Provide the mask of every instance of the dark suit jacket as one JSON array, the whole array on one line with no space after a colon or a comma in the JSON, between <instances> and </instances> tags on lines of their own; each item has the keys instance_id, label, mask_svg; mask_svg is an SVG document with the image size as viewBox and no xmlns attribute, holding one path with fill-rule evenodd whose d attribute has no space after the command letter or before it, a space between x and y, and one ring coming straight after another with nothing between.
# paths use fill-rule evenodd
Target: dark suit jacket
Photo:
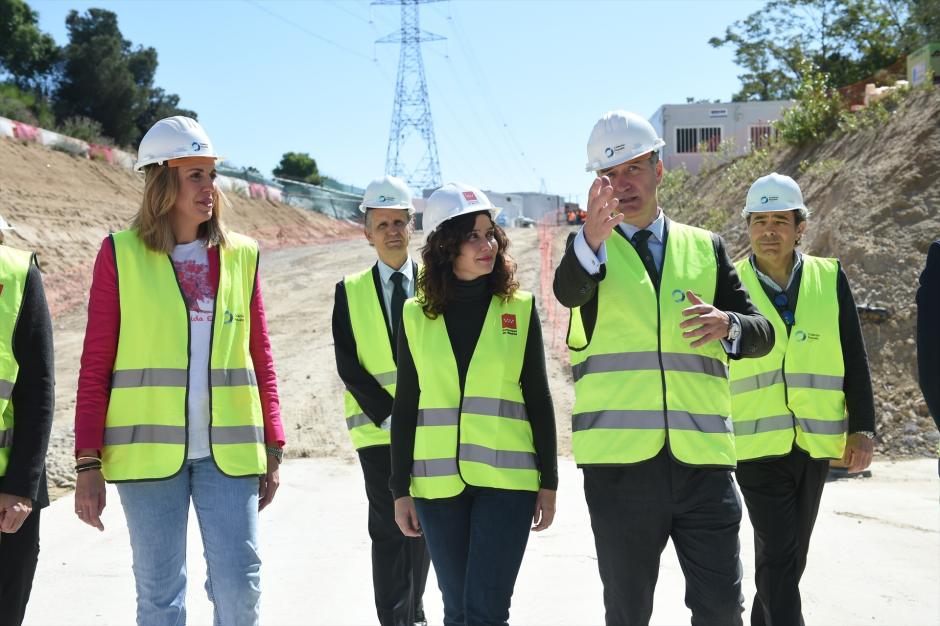
<instances>
[{"instance_id":1,"label":"dark suit jacket","mask_svg":"<svg viewBox=\"0 0 940 626\"><path fill-rule=\"evenodd\" d=\"M40 270L34 265L29 269L20 310L13 336L13 353L19 367L11 398L15 411L13 433L13 443L5 476L0 477L0 492L31 499L37 508L48 506L49 502L46 482L45 459L54 415L54 365L52 323L43 289Z\"/></svg>"},{"instance_id":2,"label":"dark suit jacket","mask_svg":"<svg viewBox=\"0 0 940 626\"><path fill-rule=\"evenodd\" d=\"M741 324L740 353L729 358L756 358L766 355L774 346L774 330L770 322L764 318L750 300L746 290L742 284L719 236L713 234L717 273L714 306L719 309L736 313ZM564 306L571 308L580 306L583 321L588 339L592 336L596 321L598 284L606 278L606 266L602 266L599 273L593 276L582 267L573 249L574 233L568 239L565 253L555 273L553 287L555 296ZM665 228L665 242L668 250L668 234L671 221L666 217ZM611 236L626 237L619 226Z\"/></svg>"},{"instance_id":3,"label":"dark suit jacket","mask_svg":"<svg viewBox=\"0 0 940 626\"><path fill-rule=\"evenodd\" d=\"M919 383L929 410L940 429L940 239L931 245L928 251L926 265L920 277L920 285L916 295L917 311L917 351Z\"/></svg>"},{"instance_id":4,"label":"dark suit jacket","mask_svg":"<svg viewBox=\"0 0 940 626\"><path fill-rule=\"evenodd\" d=\"M365 369L359 362L355 337L352 330L352 326L344 281L340 281L336 285L332 323L335 356L338 372L345 385L368 417L378 426L392 413L393 398ZM389 328L388 313L384 305L381 281L377 262L372 268L372 275L380 308L383 314L386 328ZM418 265L412 261L413 268L413 277L417 277ZM390 330L388 336L389 345L392 346L392 338Z\"/></svg>"}]
</instances>

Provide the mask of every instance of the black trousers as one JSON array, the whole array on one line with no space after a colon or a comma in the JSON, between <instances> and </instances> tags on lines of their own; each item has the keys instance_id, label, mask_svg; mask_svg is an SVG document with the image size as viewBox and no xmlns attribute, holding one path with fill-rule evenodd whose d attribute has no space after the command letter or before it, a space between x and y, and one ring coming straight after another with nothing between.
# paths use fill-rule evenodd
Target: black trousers
<instances>
[{"instance_id":1,"label":"black trousers","mask_svg":"<svg viewBox=\"0 0 940 626\"><path fill-rule=\"evenodd\" d=\"M0 626L20 626L23 620L27 603L29 599L39 554L40 509L36 507L30 514L16 533L8 534L4 532L0 538Z\"/></svg>"},{"instance_id":2,"label":"black trousers","mask_svg":"<svg viewBox=\"0 0 940 626\"><path fill-rule=\"evenodd\" d=\"M781 458L764 461L739 462L736 473L754 531L756 594L750 619L753 626L798 626L803 624L799 583L806 566L809 545L828 471L828 461L814 459L795 447L790 454Z\"/></svg>"},{"instance_id":3,"label":"black trousers","mask_svg":"<svg viewBox=\"0 0 940 626\"><path fill-rule=\"evenodd\" d=\"M369 505L368 524L369 534L372 541L372 568L373 586L378 619L381 626L412 626L415 622L424 620L423 599L430 564L430 557L423 538L408 538L402 534L394 519L394 501L388 485L391 469L390 446L382 445L358 450Z\"/></svg>"},{"instance_id":4,"label":"black trousers","mask_svg":"<svg viewBox=\"0 0 940 626\"><path fill-rule=\"evenodd\" d=\"M742 508L730 470L688 467L674 461L665 449L651 459L631 466L584 466L584 488L594 534L608 626L648 625L652 613L654 591L659 572L660 558L668 539L673 541L686 582L685 604L692 610L692 624L696 626L740 626L743 622L742 569L739 557L739 532Z\"/></svg>"}]
</instances>

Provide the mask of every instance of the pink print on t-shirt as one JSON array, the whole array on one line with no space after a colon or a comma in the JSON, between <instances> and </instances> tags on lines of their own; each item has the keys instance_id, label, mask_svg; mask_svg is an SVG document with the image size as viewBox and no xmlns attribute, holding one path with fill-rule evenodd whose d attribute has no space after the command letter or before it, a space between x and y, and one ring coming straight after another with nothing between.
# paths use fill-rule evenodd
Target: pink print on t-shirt
<instances>
[{"instance_id":1,"label":"pink print on t-shirt","mask_svg":"<svg viewBox=\"0 0 940 626\"><path fill-rule=\"evenodd\" d=\"M189 312L212 314L212 305L215 295L213 286L209 279L209 268L208 263L203 264L193 260L173 261Z\"/></svg>"}]
</instances>

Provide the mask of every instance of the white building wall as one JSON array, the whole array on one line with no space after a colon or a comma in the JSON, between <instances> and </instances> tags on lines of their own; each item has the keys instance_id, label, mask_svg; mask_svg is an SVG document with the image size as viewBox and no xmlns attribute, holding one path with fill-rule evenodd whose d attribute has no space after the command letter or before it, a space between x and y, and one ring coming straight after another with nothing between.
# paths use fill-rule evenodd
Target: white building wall
<instances>
[{"instance_id":1,"label":"white building wall","mask_svg":"<svg viewBox=\"0 0 940 626\"><path fill-rule=\"evenodd\" d=\"M720 129L720 143L731 142L730 155L742 155L751 150L751 127L768 127L773 122L781 119L783 110L792 105L792 101L775 101L755 102L750 101L723 103L696 103L661 106L649 120L666 143L661 153L666 169L675 169L684 165L692 174L700 171L704 162L717 158L718 141L714 129ZM679 151L696 144L697 152ZM699 151L703 142L711 151Z\"/></svg>"}]
</instances>

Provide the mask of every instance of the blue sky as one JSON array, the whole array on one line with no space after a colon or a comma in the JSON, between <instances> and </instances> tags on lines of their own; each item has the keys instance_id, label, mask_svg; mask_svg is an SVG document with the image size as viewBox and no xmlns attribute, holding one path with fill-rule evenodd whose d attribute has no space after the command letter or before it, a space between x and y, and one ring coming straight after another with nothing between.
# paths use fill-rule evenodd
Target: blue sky
<instances>
[{"instance_id":1,"label":"blue sky","mask_svg":"<svg viewBox=\"0 0 940 626\"><path fill-rule=\"evenodd\" d=\"M650 117L661 104L684 103L687 97L729 100L739 85L731 49L713 49L706 41L764 4L749 0L678 0L599 2L450 0L421 6L421 28L447 37L446 41L423 44L423 55L443 181L457 180L482 188L504 191L537 191L543 182L548 191L583 202L592 177L584 172L586 141L596 120L609 109L624 108ZM373 41L400 28L399 8L371 5L367 1L141 0L82 2L67 0L27 0L40 17L40 27L62 44L67 42L64 20L69 11L100 7L116 12L124 38L158 50L157 85L181 96L181 106L194 110L221 152L239 166L255 166L267 175L286 151L309 152L317 161L321 172L360 187L384 172L398 61L398 45L375 45Z\"/></svg>"}]
</instances>

